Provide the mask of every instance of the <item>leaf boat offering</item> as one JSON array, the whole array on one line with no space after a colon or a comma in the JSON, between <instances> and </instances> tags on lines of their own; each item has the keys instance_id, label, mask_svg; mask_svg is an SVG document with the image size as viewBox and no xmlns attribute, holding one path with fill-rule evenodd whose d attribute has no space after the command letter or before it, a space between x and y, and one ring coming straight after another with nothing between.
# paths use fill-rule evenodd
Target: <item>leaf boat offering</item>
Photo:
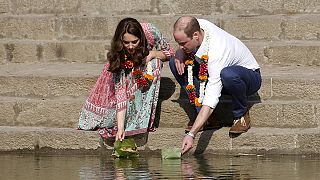
<instances>
[{"instance_id":1,"label":"leaf boat offering","mask_svg":"<svg viewBox=\"0 0 320 180\"><path fill-rule=\"evenodd\" d=\"M162 159L181 159L181 149L179 148L165 148L167 149L162 149L161 151Z\"/></svg>"},{"instance_id":2,"label":"leaf boat offering","mask_svg":"<svg viewBox=\"0 0 320 180\"><path fill-rule=\"evenodd\" d=\"M137 151L137 146L133 138L129 138L121 141L115 141L114 144L114 153L112 155L118 158L134 158L139 156L138 149Z\"/></svg>"}]
</instances>

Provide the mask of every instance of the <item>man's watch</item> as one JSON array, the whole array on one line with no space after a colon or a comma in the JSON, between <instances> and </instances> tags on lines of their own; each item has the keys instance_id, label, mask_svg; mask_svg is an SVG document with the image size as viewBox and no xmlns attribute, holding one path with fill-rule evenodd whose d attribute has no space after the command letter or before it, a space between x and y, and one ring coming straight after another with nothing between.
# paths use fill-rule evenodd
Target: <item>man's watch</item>
<instances>
[{"instance_id":1,"label":"man's watch","mask_svg":"<svg viewBox=\"0 0 320 180\"><path fill-rule=\"evenodd\" d=\"M185 134L189 136L191 136L194 140L196 135L193 133L189 131L189 132Z\"/></svg>"}]
</instances>

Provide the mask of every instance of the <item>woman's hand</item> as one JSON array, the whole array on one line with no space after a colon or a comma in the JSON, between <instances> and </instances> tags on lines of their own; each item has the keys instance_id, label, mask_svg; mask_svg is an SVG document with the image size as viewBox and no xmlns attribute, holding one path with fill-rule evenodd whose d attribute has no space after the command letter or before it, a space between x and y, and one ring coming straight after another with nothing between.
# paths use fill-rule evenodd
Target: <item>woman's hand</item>
<instances>
[{"instance_id":1,"label":"woman's hand","mask_svg":"<svg viewBox=\"0 0 320 180\"><path fill-rule=\"evenodd\" d=\"M152 60L154 58L153 51L149 51L149 54L146 58L146 64Z\"/></svg>"},{"instance_id":2,"label":"woman's hand","mask_svg":"<svg viewBox=\"0 0 320 180\"><path fill-rule=\"evenodd\" d=\"M115 137L116 141L120 140L121 142L125 137L125 132L123 128L122 129L118 129L117 133Z\"/></svg>"},{"instance_id":3,"label":"woman's hand","mask_svg":"<svg viewBox=\"0 0 320 180\"><path fill-rule=\"evenodd\" d=\"M118 140L122 141L123 140L125 136L124 123L125 115L126 111L124 110L120 111L117 111L116 117L117 119L117 125L118 129L115 139L116 137L116 141Z\"/></svg>"},{"instance_id":4,"label":"woman's hand","mask_svg":"<svg viewBox=\"0 0 320 180\"><path fill-rule=\"evenodd\" d=\"M149 54L146 58L146 63L150 62L152 59L157 58L161 60L162 61L166 61L167 59L166 55L161 51L153 50L148 52L150 53Z\"/></svg>"}]
</instances>

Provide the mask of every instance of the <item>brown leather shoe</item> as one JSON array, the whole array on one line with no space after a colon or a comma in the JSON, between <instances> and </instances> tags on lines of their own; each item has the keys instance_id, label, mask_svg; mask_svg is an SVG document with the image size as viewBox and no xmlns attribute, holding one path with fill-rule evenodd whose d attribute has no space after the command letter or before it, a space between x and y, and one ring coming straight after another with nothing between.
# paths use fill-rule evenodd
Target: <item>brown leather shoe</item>
<instances>
[{"instance_id":1,"label":"brown leather shoe","mask_svg":"<svg viewBox=\"0 0 320 180\"><path fill-rule=\"evenodd\" d=\"M233 124L229 131L230 133L239 134L246 132L247 132L250 127L250 120L249 111L247 111L241 118L235 119Z\"/></svg>"}]
</instances>

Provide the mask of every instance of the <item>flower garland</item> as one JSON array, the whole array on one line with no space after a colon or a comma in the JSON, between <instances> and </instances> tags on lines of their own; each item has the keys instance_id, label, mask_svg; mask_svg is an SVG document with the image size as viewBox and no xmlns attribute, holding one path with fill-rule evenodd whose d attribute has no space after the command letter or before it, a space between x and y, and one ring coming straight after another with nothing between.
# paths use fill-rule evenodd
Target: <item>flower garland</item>
<instances>
[{"instance_id":1,"label":"flower garland","mask_svg":"<svg viewBox=\"0 0 320 180\"><path fill-rule=\"evenodd\" d=\"M125 56L125 60L121 63L121 67L127 71L127 72L131 72L137 83L139 88L148 88L152 83L154 78L152 75L152 66L151 62L148 62L147 66L147 70L146 74L143 74L143 73L140 69L134 68L134 62L131 60L127 60L127 56Z\"/></svg>"},{"instance_id":2,"label":"flower garland","mask_svg":"<svg viewBox=\"0 0 320 180\"><path fill-rule=\"evenodd\" d=\"M200 84L199 97L196 97L196 89L193 83L193 71L192 71L194 64L194 58L192 57L189 58L191 59L186 60L185 63L187 66L188 80L188 84L186 87L186 88L189 93L189 100L191 104L195 104L194 105L199 107L202 106L205 90L205 86L208 79L208 63L207 65L208 59L208 55L202 55L202 56L200 59L200 63L199 76Z\"/></svg>"}]
</instances>

